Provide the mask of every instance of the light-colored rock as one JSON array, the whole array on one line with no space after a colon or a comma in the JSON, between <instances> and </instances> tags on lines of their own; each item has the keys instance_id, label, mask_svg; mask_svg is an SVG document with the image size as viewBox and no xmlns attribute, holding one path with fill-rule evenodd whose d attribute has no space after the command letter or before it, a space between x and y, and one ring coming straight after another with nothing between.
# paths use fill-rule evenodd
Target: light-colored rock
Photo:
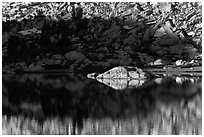
<instances>
[{"instance_id":1,"label":"light-colored rock","mask_svg":"<svg viewBox=\"0 0 204 137\"><path fill-rule=\"evenodd\" d=\"M178 66L183 65L183 61L182 60L178 60L174 63Z\"/></svg>"},{"instance_id":2,"label":"light-colored rock","mask_svg":"<svg viewBox=\"0 0 204 137\"><path fill-rule=\"evenodd\" d=\"M116 90L122 90L128 88L134 88L143 85L146 81L149 75L144 72L140 69L136 67L128 67L120 66L111 69L101 74L93 73L87 75L88 78L96 79L98 81Z\"/></svg>"},{"instance_id":3,"label":"light-colored rock","mask_svg":"<svg viewBox=\"0 0 204 137\"><path fill-rule=\"evenodd\" d=\"M98 74L96 73L90 73L92 74L89 74L88 73L87 78L95 79Z\"/></svg>"},{"instance_id":4,"label":"light-colored rock","mask_svg":"<svg viewBox=\"0 0 204 137\"><path fill-rule=\"evenodd\" d=\"M140 69L136 67L126 66L117 66L119 67L115 67L103 73L99 74L96 77L96 73L92 73L87 75L87 77L89 77L90 79L90 77L94 78L95 77L97 79L128 79L126 80L131 79L145 79L149 77L149 74L145 73L147 72L144 72Z\"/></svg>"},{"instance_id":5,"label":"light-colored rock","mask_svg":"<svg viewBox=\"0 0 204 137\"><path fill-rule=\"evenodd\" d=\"M20 31L17 33L24 35L29 35L33 33L37 34L41 34L41 30L36 29L38 28L34 28L32 29Z\"/></svg>"},{"instance_id":6,"label":"light-colored rock","mask_svg":"<svg viewBox=\"0 0 204 137\"><path fill-rule=\"evenodd\" d=\"M98 79L103 78L104 79L108 78L113 79L118 79L116 78L123 79L128 78L127 75L127 70L123 67L119 67L121 66L117 67L116 67L103 73L98 75L96 78Z\"/></svg>"},{"instance_id":7,"label":"light-colored rock","mask_svg":"<svg viewBox=\"0 0 204 137\"><path fill-rule=\"evenodd\" d=\"M154 37L159 37L166 34L164 28L162 26L161 28L155 31Z\"/></svg>"},{"instance_id":8,"label":"light-colored rock","mask_svg":"<svg viewBox=\"0 0 204 137\"><path fill-rule=\"evenodd\" d=\"M138 72L134 71L129 71L128 74L130 76L134 79L137 79L140 75Z\"/></svg>"},{"instance_id":9,"label":"light-colored rock","mask_svg":"<svg viewBox=\"0 0 204 137\"><path fill-rule=\"evenodd\" d=\"M162 65L163 64L161 59L157 59L156 62L155 60L153 64L156 65Z\"/></svg>"}]
</instances>

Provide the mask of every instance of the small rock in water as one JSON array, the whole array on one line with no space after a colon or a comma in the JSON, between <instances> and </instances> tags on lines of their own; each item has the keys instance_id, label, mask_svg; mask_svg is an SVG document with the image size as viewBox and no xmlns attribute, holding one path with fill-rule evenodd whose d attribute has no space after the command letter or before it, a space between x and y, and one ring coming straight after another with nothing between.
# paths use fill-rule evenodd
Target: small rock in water
<instances>
[{"instance_id":1,"label":"small rock in water","mask_svg":"<svg viewBox=\"0 0 204 137\"><path fill-rule=\"evenodd\" d=\"M152 62L149 63L150 66L157 65L162 65L163 64L161 59L157 59L156 61Z\"/></svg>"},{"instance_id":2,"label":"small rock in water","mask_svg":"<svg viewBox=\"0 0 204 137\"><path fill-rule=\"evenodd\" d=\"M87 77L90 78L95 79L98 74L96 73L90 73L92 74L88 74Z\"/></svg>"},{"instance_id":3,"label":"small rock in water","mask_svg":"<svg viewBox=\"0 0 204 137\"><path fill-rule=\"evenodd\" d=\"M189 62L189 64L193 64L195 61L196 60L191 60L191 62Z\"/></svg>"},{"instance_id":4,"label":"small rock in water","mask_svg":"<svg viewBox=\"0 0 204 137\"><path fill-rule=\"evenodd\" d=\"M182 60L177 60L175 63L177 66L182 65Z\"/></svg>"}]
</instances>

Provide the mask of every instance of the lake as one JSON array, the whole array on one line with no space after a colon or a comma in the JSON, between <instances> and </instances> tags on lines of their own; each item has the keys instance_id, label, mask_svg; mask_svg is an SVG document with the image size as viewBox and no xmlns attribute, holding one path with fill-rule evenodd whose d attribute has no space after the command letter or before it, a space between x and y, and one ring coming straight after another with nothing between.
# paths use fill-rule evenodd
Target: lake
<instances>
[{"instance_id":1,"label":"lake","mask_svg":"<svg viewBox=\"0 0 204 137\"><path fill-rule=\"evenodd\" d=\"M89 79L83 75L59 73L47 73L45 74L3 74L2 77L2 130L3 134L35 134L46 135L50 134L79 135L93 135L100 134L105 135L124 134L141 135L160 134L164 135L166 134L173 135L177 134L192 135L202 134L202 76L183 75L179 76L175 75L171 75L163 76L146 81L120 82L116 81L112 81L107 84L93 79Z\"/></svg>"}]
</instances>

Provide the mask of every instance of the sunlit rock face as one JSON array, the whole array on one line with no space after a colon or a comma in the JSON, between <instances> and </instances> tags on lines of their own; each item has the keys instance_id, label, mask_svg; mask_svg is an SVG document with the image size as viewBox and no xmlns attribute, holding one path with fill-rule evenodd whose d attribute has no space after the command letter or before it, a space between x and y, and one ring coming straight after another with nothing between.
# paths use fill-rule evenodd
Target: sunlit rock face
<instances>
[{"instance_id":1,"label":"sunlit rock face","mask_svg":"<svg viewBox=\"0 0 204 137\"><path fill-rule=\"evenodd\" d=\"M98 81L105 84L106 85L112 87L113 89L120 90L127 88L131 88L136 87L143 85L150 76L149 74L136 67L124 66L117 66L119 67L115 67L101 74L93 73L87 75L88 78L96 79Z\"/></svg>"}]
</instances>

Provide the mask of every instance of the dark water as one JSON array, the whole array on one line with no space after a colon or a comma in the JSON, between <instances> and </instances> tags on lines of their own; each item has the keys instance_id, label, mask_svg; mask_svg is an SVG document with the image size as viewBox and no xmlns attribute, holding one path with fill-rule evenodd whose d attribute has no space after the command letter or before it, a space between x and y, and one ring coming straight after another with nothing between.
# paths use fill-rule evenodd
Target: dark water
<instances>
[{"instance_id":1,"label":"dark water","mask_svg":"<svg viewBox=\"0 0 204 137\"><path fill-rule=\"evenodd\" d=\"M138 135L143 134L202 134L202 113L202 90L201 77L179 76L172 76L161 78L153 79L149 81L136 82L135 85L130 88L126 85L122 90L117 90L95 80L89 79L84 76L77 76L73 74L37 74L3 75L2 85L3 89L2 98L2 110L3 114L2 119L2 128L3 134L90 134L110 134L134 134Z\"/></svg>"}]
</instances>

